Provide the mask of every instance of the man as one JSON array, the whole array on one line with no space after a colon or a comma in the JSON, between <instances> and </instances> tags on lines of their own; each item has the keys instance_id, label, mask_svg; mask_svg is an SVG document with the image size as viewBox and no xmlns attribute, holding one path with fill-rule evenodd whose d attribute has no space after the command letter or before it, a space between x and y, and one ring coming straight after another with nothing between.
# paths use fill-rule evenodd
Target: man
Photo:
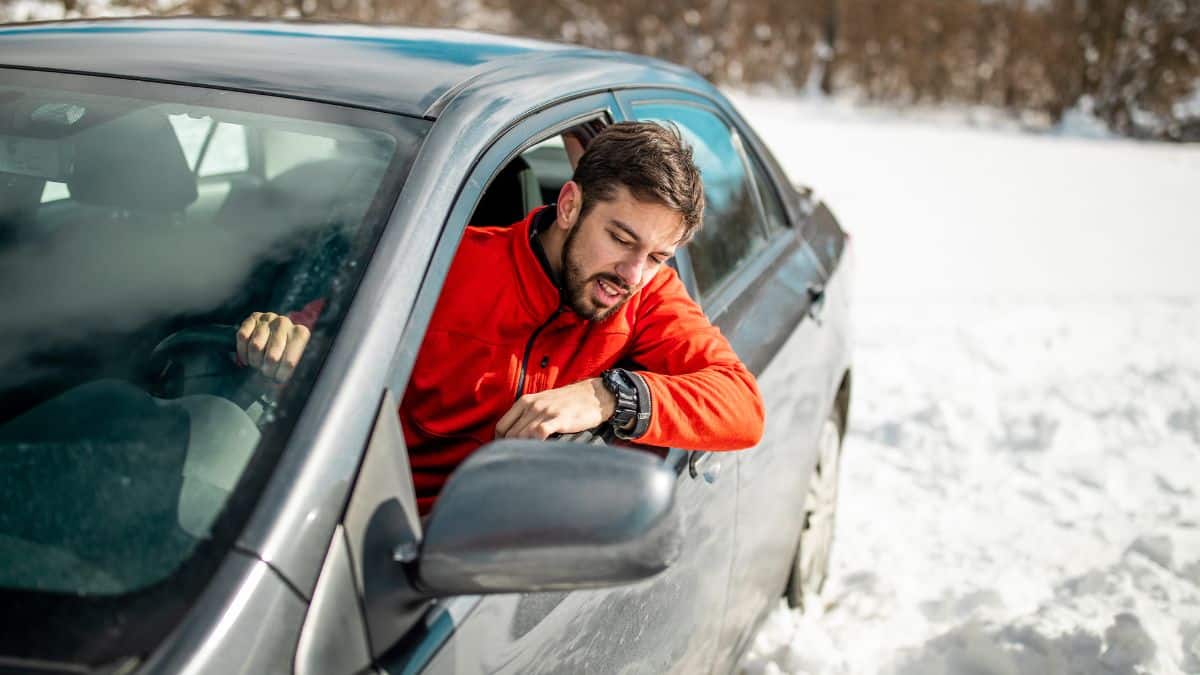
<instances>
[{"instance_id":1,"label":"man","mask_svg":"<svg viewBox=\"0 0 1200 675\"><path fill-rule=\"evenodd\" d=\"M454 468L482 445L496 438L542 439L611 424L618 437L648 445L713 450L741 449L757 444L763 430L763 404L754 379L718 331L711 325L666 262L702 223L703 193L699 172L678 132L656 124L627 122L608 127L591 141L554 205L537 209L511 227L468 227L450 270L399 410L422 513L427 512ZM238 330L238 354L242 361L281 381L289 377L307 341L312 310L292 317L255 313Z\"/></svg>"}]
</instances>

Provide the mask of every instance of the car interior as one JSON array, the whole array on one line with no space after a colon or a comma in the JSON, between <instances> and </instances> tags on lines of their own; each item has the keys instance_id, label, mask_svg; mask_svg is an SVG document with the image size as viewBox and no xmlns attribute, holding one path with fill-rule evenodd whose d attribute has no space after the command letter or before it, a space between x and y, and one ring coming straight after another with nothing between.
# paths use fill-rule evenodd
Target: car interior
<instances>
[{"instance_id":1,"label":"car interior","mask_svg":"<svg viewBox=\"0 0 1200 675\"><path fill-rule=\"evenodd\" d=\"M17 89L0 95L0 209L0 280L12 301L0 331L0 455L7 487L0 495L0 557L23 564L0 568L0 586L104 594L138 589L168 574L207 535L274 415L274 390L232 363L233 327L252 311L286 312L336 292L335 279L354 258L364 220L382 181L395 147L369 131L261 116L123 99Z\"/></svg>"},{"instance_id":2,"label":"car interior","mask_svg":"<svg viewBox=\"0 0 1200 675\"><path fill-rule=\"evenodd\" d=\"M573 140L583 148L604 127L600 121L591 121L576 126L541 141L514 157L490 182L469 221L472 226L507 226L522 220L529 212L537 207L554 203L562 186L571 179L575 168L565 145Z\"/></svg>"},{"instance_id":3,"label":"car interior","mask_svg":"<svg viewBox=\"0 0 1200 675\"><path fill-rule=\"evenodd\" d=\"M352 247L355 230L363 220L384 173L388 156L366 140L342 140L239 124L241 147L213 147L215 130L235 126L209 119L200 154L186 152L176 120L188 116L153 106L116 115L73 136L70 179L56 181L34 176L6 173L0 217L0 252L16 257L73 252L72 246L90 246L99 256L110 255L109 265L140 265L146 270L145 284L161 284L170 267L150 264L149 255L186 262L189 244L218 251L226 246L254 253L234 256L221 292L195 301L179 288L179 312L165 309L132 330L123 330L120 318L90 334L83 349L71 349L69 335L36 354L42 376L15 389L0 387L5 413L19 413L69 382L51 383L54 373L70 373L76 383L131 372L130 358L148 355L164 337L184 326L202 324L235 325L252 311L294 311L323 294ZM208 160L223 152L237 170L202 176L206 150ZM103 269L89 270L87 282L107 281ZM213 264L196 273L221 273L224 266ZM19 290L30 281L14 277L10 287ZM32 293L52 301L59 298L53 293ZM188 154L200 161L189 167Z\"/></svg>"}]
</instances>

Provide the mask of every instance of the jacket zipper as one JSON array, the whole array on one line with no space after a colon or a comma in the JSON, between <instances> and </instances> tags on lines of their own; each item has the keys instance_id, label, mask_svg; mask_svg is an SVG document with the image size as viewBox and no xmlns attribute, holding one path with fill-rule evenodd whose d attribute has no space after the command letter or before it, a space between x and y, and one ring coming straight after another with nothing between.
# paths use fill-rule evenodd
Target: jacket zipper
<instances>
[{"instance_id":1,"label":"jacket zipper","mask_svg":"<svg viewBox=\"0 0 1200 675\"><path fill-rule=\"evenodd\" d=\"M540 334L545 329L564 311L561 305L552 315L537 328L533 332L527 343L520 369L519 374L514 402L522 397L528 367L528 363L531 356L535 341Z\"/></svg>"}]
</instances>

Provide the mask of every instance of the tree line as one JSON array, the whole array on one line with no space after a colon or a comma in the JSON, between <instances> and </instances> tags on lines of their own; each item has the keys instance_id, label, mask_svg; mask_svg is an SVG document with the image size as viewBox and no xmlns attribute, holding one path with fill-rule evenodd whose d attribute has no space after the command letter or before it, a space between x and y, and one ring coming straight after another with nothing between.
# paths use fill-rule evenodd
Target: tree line
<instances>
[{"instance_id":1,"label":"tree line","mask_svg":"<svg viewBox=\"0 0 1200 675\"><path fill-rule=\"evenodd\" d=\"M65 11L87 14L87 2L103 2L136 13L290 17L471 28L641 53L689 66L718 84L737 86L765 85L786 91L809 88L880 103L985 105L1048 123L1058 122L1068 110L1080 106L1104 121L1117 134L1139 137L1200 142L1200 0L659 0L650 4L642 0L61 0Z\"/></svg>"}]
</instances>

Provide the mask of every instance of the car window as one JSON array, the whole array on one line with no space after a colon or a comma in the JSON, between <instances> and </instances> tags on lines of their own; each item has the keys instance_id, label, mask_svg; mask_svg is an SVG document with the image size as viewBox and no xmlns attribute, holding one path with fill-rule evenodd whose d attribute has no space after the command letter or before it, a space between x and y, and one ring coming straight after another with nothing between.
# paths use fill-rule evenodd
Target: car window
<instances>
[{"instance_id":1,"label":"car window","mask_svg":"<svg viewBox=\"0 0 1200 675\"><path fill-rule=\"evenodd\" d=\"M92 77L1 71L0 118L9 120L0 133L0 283L6 299L0 325L0 590L117 597L147 588L169 576L205 542L250 468L278 451L315 381L315 374L429 122L363 111L349 112L308 104L301 109L264 97L229 93L229 109L191 103L195 99L164 85ZM300 368L284 388L258 380L233 360L234 326L254 311L285 313L306 310L312 318L312 340ZM200 193L192 166L212 161L213 172L245 170L246 134L278 132L322 154L302 156L265 181L236 183L215 209L191 210Z\"/></svg>"},{"instance_id":2,"label":"car window","mask_svg":"<svg viewBox=\"0 0 1200 675\"><path fill-rule=\"evenodd\" d=\"M574 170L561 135L554 135L530 148L521 154L522 159L526 162L536 177L542 203L550 204L556 201L560 187L572 178Z\"/></svg>"},{"instance_id":3,"label":"car window","mask_svg":"<svg viewBox=\"0 0 1200 675\"><path fill-rule=\"evenodd\" d=\"M201 177L243 172L249 169L246 129L245 125L222 122L215 125L196 173Z\"/></svg>"},{"instance_id":4,"label":"car window","mask_svg":"<svg viewBox=\"0 0 1200 675\"><path fill-rule=\"evenodd\" d=\"M602 127L602 121L593 120L570 128L560 133L554 133L538 141L515 157L496 174L492 176L487 188L476 206L469 223L478 226L506 226L518 221L535 208L556 202L561 187L573 177L575 164L589 141Z\"/></svg>"},{"instance_id":5,"label":"car window","mask_svg":"<svg viewBox=\"0 0 1200 675\"><path fill-rule=\"evenodd\" d=\"M737 140L729 126L715 114L703 108L673 103L649 103L634 106L635 116L639 119L675 124L692 147L694 160L701 173L706 201L703 226L687 246L700 293L703 297L732 275L741 264L766 245L766 237L757 211L755 194L738 149Z\"/></svg>"},{"instance_id":6,"label":"car window","mask_svg":"<svg viewBox=\"0 0 1200 675\"><path fill-rule=\"evenodd\" d=\"M249 157L245 125L226 122L219 122L208 116L197 116L193 114L174 114L168 116L188 165L198 176L205 177L242 172L249 170Z\"/></svg>"},{"instance_id":7,"label":"car window","mask_svg":"<svg viewBox=\"0 0 1200 675\"><path fill-rule=\"evenodd\" d=\"M205 143L214 124L214 120L207 116L194 116L182 113L168 115L168 119L172 126L188 164L188 167L194 171Z\"/></svg>"},{"instance_id":8,"label":"car window","mask_svg":"<svg viewBox=\"0 0 1200 675\"><path fill-rule=\"evenodd\" d=\"M764 219L769 234L773 235L790 227L786 211L773 182L754 155L752 149L743 147L747 157L762 203Z\"/></svg>"},{"instance_id":9,"label":"car window","mask_svg":"<svg viewBox=\"0 0 1200 675\"><path fill-rule=\"evenodd\" d=\"M40 201L43 203L67 199L70 195L66 182L51 181L47 180L44 185Z\"/></svg>"}]
</instances>

